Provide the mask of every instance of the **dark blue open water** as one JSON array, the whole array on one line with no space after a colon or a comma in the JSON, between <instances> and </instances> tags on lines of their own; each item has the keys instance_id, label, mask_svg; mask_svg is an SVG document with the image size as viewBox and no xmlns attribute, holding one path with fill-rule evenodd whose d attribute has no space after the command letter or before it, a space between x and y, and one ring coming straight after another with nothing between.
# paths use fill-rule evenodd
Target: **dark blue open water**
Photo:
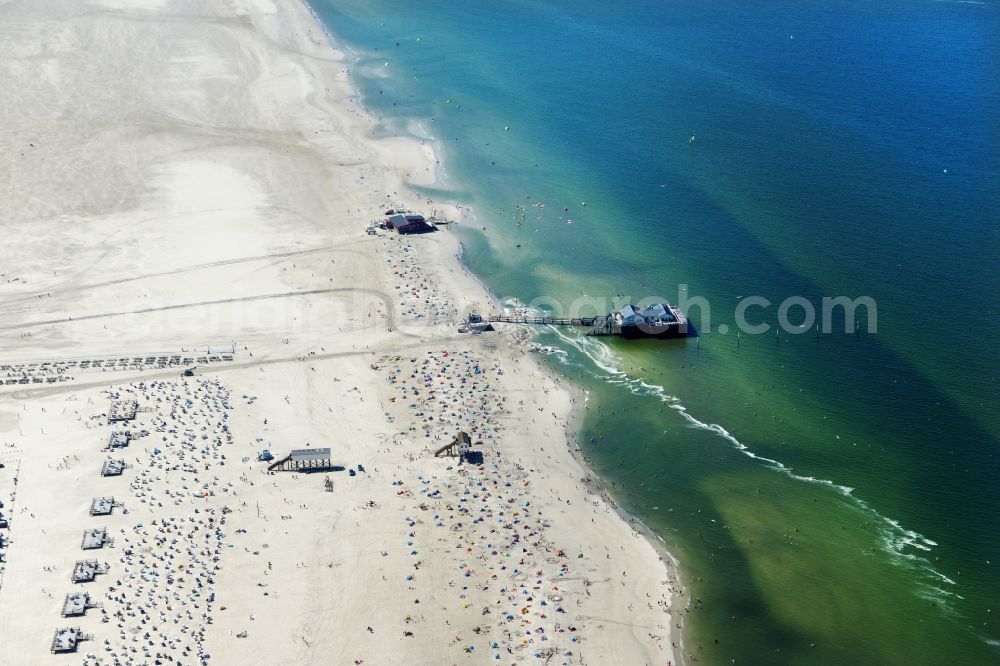
<instances>
[{"instance_id":1,"label":"dark blue open water","mask_svg":"<svg viewBox=\"0 0 1000 666\"><path fill-rule=\"evenodd\" d=\"M553 365L591 391L581 442L594 467L679 556L694 602L685 617L686 646L704 663L976 664L1000 661L1000 490L997 311L1000 301L1000 12L997 0L978 2L613 1L600 2L309 0L332 34L359 58L351 69L367 106L386 119L386 133L424 132L440 142L448 176L445 188L427 194L472 205L477 219L463 231L469 265L504 298L564 311L583 295L605 301L704 298L710 307L688 307L701 336L681 341L625 343L544 332ZM830 334L802 326L802 308L790 308L791 329L775 334L779 303L796 295L819 307L824 295L873 298L878 314L859 311L860 336L837 311ZM736 336L736 305L750 295L766 298L772 305L748 309L748 322L770 324L767 334Z\"/></svg>"}]
</instances>

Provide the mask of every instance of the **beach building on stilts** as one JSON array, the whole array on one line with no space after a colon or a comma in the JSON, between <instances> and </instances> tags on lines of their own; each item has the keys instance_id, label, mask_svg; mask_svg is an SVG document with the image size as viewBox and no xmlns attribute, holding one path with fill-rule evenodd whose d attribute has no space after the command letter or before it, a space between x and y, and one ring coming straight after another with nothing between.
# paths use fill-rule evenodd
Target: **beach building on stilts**
<instances>
[{"instance_id":1,"label":"beach building on stilts","mask_svg":"<svg viewBox=\"0 0 1000 666\"><path fill-rule=\"evenodd\" d=\"M325 471L333 468L330 448L310 448L293 450L286 456L271 463L268 467L268 471L297 471L304 472Z\"/></svg>"}]
</instances>

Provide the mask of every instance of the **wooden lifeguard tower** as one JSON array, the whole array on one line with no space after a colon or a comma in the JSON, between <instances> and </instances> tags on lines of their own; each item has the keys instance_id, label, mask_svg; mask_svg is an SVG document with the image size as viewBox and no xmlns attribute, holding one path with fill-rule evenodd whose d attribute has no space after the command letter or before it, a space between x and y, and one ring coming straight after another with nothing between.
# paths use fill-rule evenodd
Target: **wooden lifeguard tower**
<instances>
[{"instance_id":1,"label":"wooden lifeguard tower","mask_svg":"<svg viewBox=\"0 0 1000 666\"><path fill-rule=\"evenodd\" d=\"M435 457L445 456L458 457L460 458L471 450L471 439L467 432L463 431L459 431L455 438L452 442L441 447L434 454Z\"/></svg>"}]
</instances>

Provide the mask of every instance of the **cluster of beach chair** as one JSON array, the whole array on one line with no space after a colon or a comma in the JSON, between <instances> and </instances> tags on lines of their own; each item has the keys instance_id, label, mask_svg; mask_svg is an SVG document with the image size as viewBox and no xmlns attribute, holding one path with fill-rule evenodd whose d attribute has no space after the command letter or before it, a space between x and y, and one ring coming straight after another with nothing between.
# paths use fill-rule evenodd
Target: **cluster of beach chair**
<instances>
[{"instance_id":1,"label":"cluster of beach chair","mask_svg":"<svg viewBox=\"0 0 1000 666\"><path fill-rule=\"evenodd\" d=\"M230 362L234 361L234 354L230 353L221 354L187 355L162 355L103 357L86 359L0 363L0 385L54 384L75 380L75 373L101 371L141 371L174 367Z\"/></svg>"}]
</instances>

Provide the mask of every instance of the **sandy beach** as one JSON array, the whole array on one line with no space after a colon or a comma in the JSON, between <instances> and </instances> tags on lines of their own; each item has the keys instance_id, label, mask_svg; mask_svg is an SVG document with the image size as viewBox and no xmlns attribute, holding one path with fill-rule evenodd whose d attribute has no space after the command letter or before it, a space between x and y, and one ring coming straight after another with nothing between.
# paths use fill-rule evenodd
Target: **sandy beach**
<instances>
[{"instance_id":1,"label":"sandy beach","mask_svg":"<svg viewBox=\"0 0 1000 666\"><path fill-rule=\"evenodd\" d=\"M459 243L449 228L413 237L365 227L388 207L403 205L458 221L454 203L427 200L407 188L434 182L438 160L429 144L372 136L375 124L350 87L348 62L301 3L264 0L48 0L5 3L0 14L2 107L0 289L0 514L0 641L4 664L678 664L684 598L674 565L597 493L576 455L574 415L585 398L545 371L524 331L512 328L475 336L457 331L468 312L492 310L489 295L458 261ZM328 446L334 469L319 472L272 470L257 455ZM467 432L479 459L434 455L460 431ZM59 629L79 630L74 651L51 653ZM63 617L69 595L82 593L84 613ZM101 475L108 460L122 462L121 475Z\"/></svg>"}]
</instances>

